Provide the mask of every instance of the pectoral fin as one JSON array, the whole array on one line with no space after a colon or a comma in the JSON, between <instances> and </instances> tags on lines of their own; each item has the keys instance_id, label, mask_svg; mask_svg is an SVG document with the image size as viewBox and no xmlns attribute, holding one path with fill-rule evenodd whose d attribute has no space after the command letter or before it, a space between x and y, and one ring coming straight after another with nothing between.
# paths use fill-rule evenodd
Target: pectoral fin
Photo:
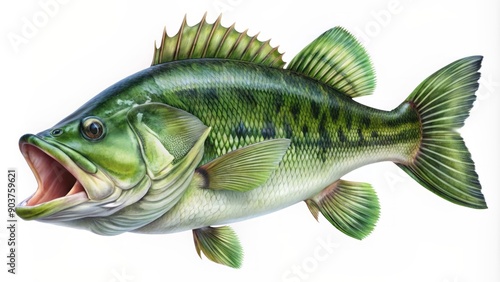
<instances>
[{"instance_id":1,"label":"pectoral fin","mask_svg":"<svg viewBox=\"0 0 500 282\"><path fill-rule=\"evenodd\" d=\"M366 183L339 180L326 188L314 197L305 201L309 209L317 220L320 211L326 219L339 230L348 235L357 239L362 239L371 233L374 228L379 216L380 207L378 199L375 192L370 184Z\"/></svg>"},{"instance_id":2,"label":"pectoral fin","mask_svg":"<svg viewBox=\"0 0 500 282\"><path fill-rule=\"evenodd\" d=\"M198 175L204 179L202 188L218 190L222 189L242 192L254 189L265 183L278 166L287 150L290 144L290 139L274 139L264 141L241 148L230 152L200 167L196 171Z\"/></svg>"},{"instance_id":3,"label":"pectoral fin","mask_svg":"<svg viewBox=\"0 0 500 282\"><path fill-rule=\"evenodd\" d=\"M213 227L208 226L203 228L193 230L194 241L197 252L201 259L201 251L209 259L214 262L235 268L239 268L241 265L243 257L243 253L242 248L235 232L229 226Z\"/></svg>"}]
</instances>

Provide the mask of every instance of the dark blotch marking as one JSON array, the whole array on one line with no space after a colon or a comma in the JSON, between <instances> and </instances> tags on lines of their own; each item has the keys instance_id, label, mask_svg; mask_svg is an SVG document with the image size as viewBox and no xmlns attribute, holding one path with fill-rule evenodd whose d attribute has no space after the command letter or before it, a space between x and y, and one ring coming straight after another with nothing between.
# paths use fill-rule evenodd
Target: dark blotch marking
<instances>
[{"instance_id":1,"label":"dark blotch marking","mask_svg":"<svg viewBox=\"0 0 500 282\"><path fill-rule=\"evenodd\" d=\"M314 118L316 119L318 118L321 111L321 109L318 103L317 103L313 101L311 103L311 112Z\"/></svg>"},{"instance_id":2,"label":"dark blotch marking","mask_svg":"<svg viewBox=\"0 0 500 282\"><path fill-rule=\"evenodd\" d=\"M362 129L360 128L357 129L358 141L359 143L363 143L365 141L364 137L362 133Z\"/></svg>"},{"instance_id":3,"label":"dark blotch marking","mask_svg":"<svg viewBox=\"0 0 500 282\"><path fill-rule=\"evenodd\" d=\"M298 103L293 103L291 106L290 110L294 120L297 122L300 114L300 107Z\"/></svg>"},{"instance_id":4,"label":"dark blotch marking","mask_svg":"<svg viewBox=\"0 0 500 282\"><path fill-rule=\"evenodd\" d=\"M329 114L332 122L335 122L339 117L339 111L337 107L330 109Z\"/></svg>"},{"instance_id":5,"label":"dark blotch marking","mask_svg":"<svg viewBox=\"0 0 500 282\"><path fill-rule=\"evenodd\" d=\"M195 172L202 176L203 180L202 184L201 184L200 188L204 189L208 189L210 184L209 181L208 173L203 167L200 167L196 168Z\"/></svg>"},{"instance_id":6,"label":"dark blotch marking","mask_svg":"<svg viewBox=\"0 0 500 282\"><path fill-rule=\"evenodd\" d=\"M331 106L330 106L328 111L331 119L331 122L335 122L339 117L339 105L337 97L333 96L335 95L330 95L331 102Z\"/></svg>"},{"instance_id":7,"label":"dark blotch marking","mask_svg":"<svg viewBox=\"0 0 500 282\"><path fill-rule=\"evenodd\" d=\"M371 133L371 137L374 138L378 138L379 136L378 132L376 131L372 131Z\"/></svg>"},{"instance_id":8,"label":"dark blotch marking","mask_svg":"<svg viewBox=\"0 0 500 282\"><path fill-rule=\"evenodd\" d=\"M219 100L219 97L218 92L216 88L208 88L205 94L209 99L210 100L214 102Z\"/></svg>"},{"instance_id":9,"label":"dark blotch marking","mask_svg":"<svg viewBox=\"0 0 500 282\"><path fill-rule=\"evenodd\" d=\"M234 136L235 135L239 138L243 137L247 135L247 129L244 124L243 121L239 121L241 122L233 129Z\"/></svg>"},{"instance_id":10,"label":"dark blotch marking","mask_svg":"<svg viewBox=\"0 0 500 282\"><path fill-rule=\"evenodd\" d=\"M363 118L362 116L361 122L364 127L367 128L370 126L371 122L371 121L370 117L366 116L364 116Z\"/></svg>"},{"instance_id":11,"label":"dark blotch marking","mask_svg":"<svg viewBox=\"0 0 500 282\"><path fill-rule=\"evenodd\" d=\"M350 113L346 112L345 111L346 126L347 130L351 130L352 126L352 115Z\"/></svg>"},{"instance_id":12,"label":"dark blotch marking","mask_svg":"<svg viewBox=\"0 0 500 282\"><path fill-rule=\"evenodd\" d=\"M273 94L275 106L275 113L279 113L280 112L284 102L283 97L283 95L279 94L275 94L274 96Z\"/></svg>"},{"instance_id":13,"label":"dark blotch marking","mask_svg":"<svg viewBox=\"0 0 500 282\"><path fill-rule=\"evenodd\" d=\"M341 127L340 126L337 132L338 138L341 142L346 142L347 140L347 138L344 133Z\"/></svg>"},{"instance_id":14,"label":"dark blotch marking","mask_svg":"<svg viewBox=\"0 0 500 282\"><path fill-rule=\"evenodd\" d=\"M320 136L321 142L322 143L321 146L326 146L330 148L332 147L332 143L331 138L328 131L327 126L327 121L324 115L320 121L318 128Z\"/></svg>"},{"instance_id":15,"label":"dark blotch marking","mask_svg":"<svg viewBox=\"0 0 500 282\"><path fill-rule=\"evenodd\" d=\"M328 129L328 119L326 115L322 115L318 127L318 129L320 137L319 144L318 144L321 149L319 156L324 163L327 160L328 154L331 148L333 148L333 143L332 138Z\"/></svg>"},{"instance_id":16,"label":"dark blotch marking","mask_svg":"<svg viewBox=\"0 0 500 282\"><path fill-rule=\"evenodd\" d=\"M328 154L333 147L333 142L331 138L331 137L327 131L320 131L320 138L318 144L320 148L320 152L319 156L324 163L327 160L328 156Z\"/></svg>"},{"instance_id":17,"label":"dark blotch marking","mask_svg":"<svg viewBox=\"0 0 500 282\"><path fill-rule=\"evenodd\" d=\"M200 91L199 91L195 89L188 89L184 91L185 93L183 94L187 97L194 99L200 98L201 95Z\"/></svg>"},{"instance_id":18,"label":"dark blotch marking","mask_svg":"<svg viewBox=\"0 0 500 282\"><path fill-rule=\"evenodd\" d=\"M400 125L400 119L399 121L397 116L396 118L394 115L388 119L385 120L384 124L387 126L392 127L396 127Z\"/></svg>"},{"instance_id":19,"label":"dark blotch marking","mask_svg":"<svg viewBox=\"0 0 500 282\"><path fill-rule=\"evenodd\" d=\"M318 128L320 135L324 132L328 131L327 130L326 125L327 121L325 115L323 115L319 123Z\"/></svg>"},{"instance_id":20,"label":"dark blotch marking","mask_svg":"<svg viewBox=\"0 0 500 282\"><path fill-rule=\"evenodd\" d=\"M318 127L319 139L315 140L316 145L319 149L317 155L324 163L328 158L329 156L329 153L333 147L334 143L330 134L327 127L328 125L328 118L326 115L322 115L322 116L319 122Z\"/></svg>"},{"instance_id":21,"label":"dark blotch marking","mask_svg":"<svg viewBox=\"0 0 500 282\"><path fill-rule=\"evenodd\" d=\"M309 131L309 129L307 125L303 125L302 130L303 134L306 135L307 135L307 134Z\"/></svg>"},{"instance_id":22,"label":"dark blotch marking","mask_svg":"<svg viewBox=\"0 0 500 282\"><path fill-rule=\"evenodd\" d=\"M253 107L256 107L257 105L257 101L254 95L251 91L238 89L240 90L238 91L237 95L238 97L243 103L248 104Z\"/></svg>"},{"instance_id":23,"label":"dark blotch marking","mask_svg":"<svg viewBox=\"0 0 500 282\"><path fill-rule=\"evenodd\" d=\"M276 130L274 124L271 122L266 122L263 129L262 128L261 133L265 140L266 139L271 139L275 137L276 135Z\"/></svg>"},{"instance_id":24,"label":"dark blotch marking","mask_svg":"<svg viewBox=\"0 0 500 282\"><path fill-rule=\"evenodd\" d=\"M293 130L291 126L288 122L285 122L284 127L285 133L285 137L288 138L292 138L293 134Z\"/></svg>"}]
</instances>

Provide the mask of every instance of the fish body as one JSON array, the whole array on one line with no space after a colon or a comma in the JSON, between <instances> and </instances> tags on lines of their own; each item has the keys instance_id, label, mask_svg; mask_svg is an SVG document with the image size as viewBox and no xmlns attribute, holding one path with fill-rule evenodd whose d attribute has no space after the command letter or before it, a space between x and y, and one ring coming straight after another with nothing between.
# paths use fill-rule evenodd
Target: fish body
<instances>
[{"instance_id":1,"label":"fish body","mask_svg":"<svg viewBox=\"0 0 500 282\"><path fill-rule=\"evenodd\" d=\"M233 150L270 139L282 138L291 140L290 145L279 166L268 180L260 187L244 193L229 191L216 191L208 189L191 189L173 209L155 222L144 227L139 232L165 232L187 230L210 225L217 225L274 211L310 198L348 172L365 164L386 160L408 162L416 152L420 134L418 115L407 105L390 112L377 110L360 104L331 88L311 79L283 69L271 69L253 64L229 60L211 59L201 59L158 65L142 74L153 77L154 82L145 79L145 87L158 88L157 97L149 99L173 106L191 113L212 129L205 143L205 150L202 165Z\"/></svg>"},{"instance_id":2,"label":"fish body","mask_svg":"<svg viewBox=\"0 0 500 282\"><path fill-rule=\"evenodd\" d=\"M165 233L193 230L196 250L216 262L235 267L241 266L242 252L236 234L225 224L269 213L303 201L317 220L320 213L339 230L361 240L373 230L379 214L378 198L370 184L340 179L343 175L366 164L383 161L393 161L426 188L451 202L474 208L486 207L472 159L456 129L462 126L474 101L482 56L461 59L436 72L423 82L393 111L378 110L355 102L354 97L371 94L375 84L371 64L364 50L348 32L341 28L330 29L307 46L284 68L280 53L265 42L220 25L220 20L210 25L203 19L198 25L190 27L184 22L178 34L173 37L164 36L155 52L152 66L120 81L102 92L55 126L36 135L28 134L21 137L20 148L38 180L39 186L35 194L20 204L15 211L23 218L40 220L85 229L104 235L116 235L124 232Z\"/></svg>"}]
</instances>

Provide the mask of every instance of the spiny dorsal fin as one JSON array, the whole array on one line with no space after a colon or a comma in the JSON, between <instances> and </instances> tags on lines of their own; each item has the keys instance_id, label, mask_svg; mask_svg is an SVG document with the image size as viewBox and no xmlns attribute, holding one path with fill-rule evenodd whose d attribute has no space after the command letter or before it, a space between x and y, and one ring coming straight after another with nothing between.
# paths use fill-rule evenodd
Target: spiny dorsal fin
<instances>
[{"instance_id":1,"label":"spiny dorsal fin","mask_svg":"<svg viewBox=\"0 0 500 282\"><path fill-rule=\"evenodd\" d=\"M227 28L221 25L221 16L212 24L206 22L206 13L201 21L197 24L193 26L189 26L185 17L178 33L171 37L164 31L160 47L155 49L152 65L173 61L185 59L204 58L211 58L232 59L251 62L271 67L282 68L285 64L282 59L283 54L278 52L278 47L273 47L269 44L270 40L262 42L257 39L258 34L253 36L249 36L246 31L241 33L235 30L234 24Z\"/></svg>"},{"instance_id":2,"label":"spiny dorsal fin","mask_svg":"<svg viewBox=\"0 0 500 282\"><path fill-rule=\"evenodd\" d=\"M368 55L360 43L347 31L340 27L335 27L322 34L294 57L286 68L305 75L327 84L345 94L351 97L357 97L371 94L375 87L375 76L373 68Z\"/></svg>"}]
</instances>

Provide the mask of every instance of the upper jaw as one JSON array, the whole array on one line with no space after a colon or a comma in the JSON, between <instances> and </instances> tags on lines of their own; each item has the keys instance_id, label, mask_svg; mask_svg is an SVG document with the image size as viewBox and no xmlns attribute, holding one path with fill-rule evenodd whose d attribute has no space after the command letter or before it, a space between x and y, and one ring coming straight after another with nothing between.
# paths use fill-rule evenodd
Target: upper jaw
<instances>
[{"instance_id":1,"label":"upper jaw","mask_svg":"<svg viewBox=\"0 0 500 282\"><path fill-rule=\"evenodd\" d=\"M46 141L36 135L28 134L21 137L19 144L20 149L27 162L34 174L38 183L37 191L30 197L20 203L16 208L16 213L22 218L27 220L40 219L49 219L61 211L76 206L85 202L100 200L104 199L112 193L114 189L113 183L107 179L104 175L95 169L94 173L89 173L89 167L78 163L89 163L86 159L72 149L59 145L54 142ZM74 159L85 159L83 162Z\"/></svg>"}]
</instances>

